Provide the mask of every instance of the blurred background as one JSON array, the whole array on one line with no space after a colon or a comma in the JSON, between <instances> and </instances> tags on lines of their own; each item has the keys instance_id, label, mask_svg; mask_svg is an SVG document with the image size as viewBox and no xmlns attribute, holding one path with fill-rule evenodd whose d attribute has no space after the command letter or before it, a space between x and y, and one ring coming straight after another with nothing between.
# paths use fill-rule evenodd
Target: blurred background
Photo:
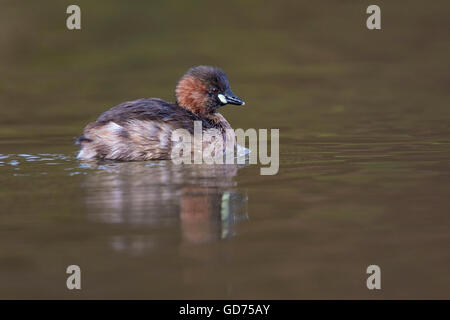
<instances>
[{"instance_id":1,"label":"blurred background","mask_svg":"<svg viewBox=\"0 0 450 320\"><path fill-rule=\"evenodd\" d=\"M260 1L70 1L1 1L0 19L0 298L194 298L263 299L340 298L450 298L450 123L448 18L450 5L447 1L401 1L377 3L366 1L280 1L264 4ZM247 102L244 108L223 107L222 112L234 128L280 128L280 172L274 176L259 176L259 166L174 166L167 162L91 164L77 161L73 139L100 113L121 102L143 97L159 97L173 102L175 84L188 68L202 64L220 66L228 75L233 91ZM71 291L66 289L66 266L77 263L82 269L82 291ZM366 289L366 266L377 263L382 270L382 290L374 292ZM81 6L81 31L71 31L66 28L66 9L71 3ZM381 30L366 29L366 7L372 3L381 6Z\"/></svg>"}]
</instances>

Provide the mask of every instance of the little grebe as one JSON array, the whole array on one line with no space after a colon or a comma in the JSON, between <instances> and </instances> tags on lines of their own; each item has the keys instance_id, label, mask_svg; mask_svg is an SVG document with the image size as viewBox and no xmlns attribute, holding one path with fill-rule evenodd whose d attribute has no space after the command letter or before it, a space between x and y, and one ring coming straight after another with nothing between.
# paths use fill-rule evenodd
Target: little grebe
<instances>
[{"instance_id":1,"label":"little grebe","mask_svg":"<svg viewBox=\"0 0 450 320\"><path fill-rule=\"evenodd\" d=\"M216 109L227 104L242 105L246 104L232 93L227 76L222 70L216 67L204 66L198 66L190 69L181 79L176 86L176 103L172 103L156 98L144 98L133 101L125 102L112 108L100 115L98 119L85 127L83 134L75 142L82 146L78 154L78 159L106 159L130 161L135 160L170 159L173 144L172 139L172 132L177 129L184 129L193 134L195 121L200 121L202 125L202 130L217 129L223 136L224 141L235 143L231 127L227 121Z\"/></svg>"}]
</instances>

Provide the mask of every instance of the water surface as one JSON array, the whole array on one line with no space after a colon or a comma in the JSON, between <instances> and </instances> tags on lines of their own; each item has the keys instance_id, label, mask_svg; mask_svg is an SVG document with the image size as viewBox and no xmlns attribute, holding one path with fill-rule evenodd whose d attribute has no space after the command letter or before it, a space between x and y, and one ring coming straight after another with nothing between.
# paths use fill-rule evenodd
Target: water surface
<instances>
[{"instance_id":1,"label":"water surface","mask_svg":"<svg viewBox=\"0 0 450 320\"><path fill-rule=\"evenodd\" d=\"M113 1L79 2L83 12L83 30L74 33L65 29L65 5L48 1L24 4L7 0L0 13L0 50L2 81L0 85L0 298L265 298L288 299L311 298L450 298L450 111L448 61L450 50L445 30L447 2L410 1L407 8L401 3L382 3L383 30L371 32L365 28L365 2L279 2L263 6L255 2L231 2L219 21L214 13L222 7L206 1L200 6L169 1L159 5ZM260 176L260 165L228 165L174 166L170 161L122 163L109 162L93 163L77 161L73 140L86 124L108 108L125 100L153 96L171 100L176 81L188 67L199 64L218 64L228 73L234 92L246 100L245 108L223 107L223 113L234 128L280 128L280 170L276 176ZM82 268L82 291L66 290L66 266L77 263ZM366 290L366 266L377 263L382 268L382 291Z\"/></svg>"}]
</instances>

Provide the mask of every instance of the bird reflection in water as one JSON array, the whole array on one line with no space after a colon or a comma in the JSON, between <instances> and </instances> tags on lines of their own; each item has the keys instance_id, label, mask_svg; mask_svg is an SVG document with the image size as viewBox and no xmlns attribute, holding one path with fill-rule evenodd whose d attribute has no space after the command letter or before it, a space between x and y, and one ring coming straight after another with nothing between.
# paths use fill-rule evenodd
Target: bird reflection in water
<instances>
[{"instance_id":1,"label":"bird reflection in water","mask_svg":"<svg viewBox=\"0 0 450 320\"><path fill-rule=\"evenodd\" d=\"M168 238L157 231L163 228L180 225L177 236L185 244L195 244L231 238L235 233L237 222L247 219L247 194L238 188L234 179L240 167L236 164L210 165L176 165L169 161L158 162L128 162L84 163L83 166L97 169L87 174L84 184L89 217L93 221L130 227L151 228L145 231L145 235L132 235L128 232L122 236L115 236L112 242L113 248L119 251L127 251L135 253L142 253Z\"/></svg>"}]
</instances>

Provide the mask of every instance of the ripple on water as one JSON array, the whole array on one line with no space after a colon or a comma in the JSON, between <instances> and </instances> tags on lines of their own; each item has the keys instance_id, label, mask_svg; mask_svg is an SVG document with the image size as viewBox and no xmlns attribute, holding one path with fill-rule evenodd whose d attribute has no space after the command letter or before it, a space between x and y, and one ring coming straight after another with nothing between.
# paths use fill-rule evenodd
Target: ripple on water
<instances>
[{"instance_id":1,"label":"ripple on water","mask_svg":"<svg viewBox=\"0 0 450 320\"><path fill-rule=\"evenodd\" d=\"M107 161L97 162L76 160L75 156L63 154L40 153L34 154L20 153L18 154L0 154L0 166L2 171L6 171L10 170L10 174L15 177L32 176L40 176L49 174L57 174L61 173L66 176L72 176L85 175L90 171L115 172L127 164L122 162ZM167 161L150 161L141 163L137 166L151 168L169 165ZM235 158L245 157L250 153L249 149L239 146ZM50 166L54 168L49 169Z\"/></svg>"},{"instance_id":2,"label":"ripple on water","mask_svg":"<svg viewBox=\"0 0 450 320\"><path fill-rule=\"evenodd\" d=\"M3 167L2 170L13 170L10 175L17 177L40 175L48 175L48 169L44 169L44 166L64 167L64 170L69 169L75 169L79 167L79 163L75 161L74 157L63 154L57 154L43 153L33 154L22 153L18 154L0 154L0 167ZM67 168L67 166L73 164L75 168ZM16 171L22 171L19 173Z\"/></svg>"}]
</instances>

